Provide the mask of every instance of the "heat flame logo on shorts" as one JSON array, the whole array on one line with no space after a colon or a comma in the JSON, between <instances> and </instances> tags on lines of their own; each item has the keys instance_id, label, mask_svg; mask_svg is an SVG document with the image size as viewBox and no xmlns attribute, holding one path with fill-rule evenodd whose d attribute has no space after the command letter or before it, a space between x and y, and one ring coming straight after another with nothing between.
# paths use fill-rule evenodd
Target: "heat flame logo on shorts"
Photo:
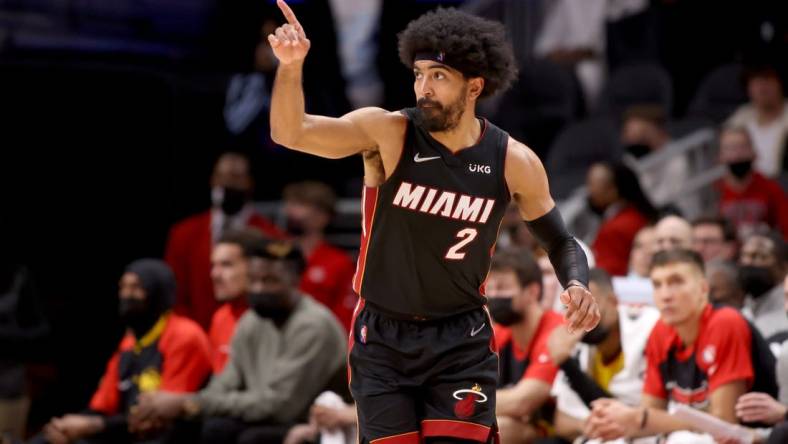
<instances>
[{"instance_id":1,"label":"heat flame logo on shorts","mask_svg":"<svg viewBox=\"0 0 788 444\"><path fill-rule=\"evenodd\" d=\"M455 403L454 412L457 417L463 419L468 418L475 413L475 403L483 403L487 401L488 397L483 393L481 387L475 383L471 389L461 389L454 392L453 397L459 401Z\"/></svg>"}]
</instances>

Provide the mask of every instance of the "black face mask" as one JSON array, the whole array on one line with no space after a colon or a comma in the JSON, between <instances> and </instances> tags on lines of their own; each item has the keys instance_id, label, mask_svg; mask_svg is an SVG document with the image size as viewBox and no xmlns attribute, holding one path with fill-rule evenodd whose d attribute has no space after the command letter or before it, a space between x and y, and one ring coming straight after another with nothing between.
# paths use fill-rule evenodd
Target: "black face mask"
<instances>
[{"instance_id":1,"label":"black face mask","mask_svg":"<svg viewBox=\"0 0 788 444\"><path fill-rule=\"evenodd\" d=\"M728 170L736 177L740 179L744 178L752 169L752 160L748 160L744 161L741 161L728 164L727 165Z\"/></svg>"},{"instance_id":2,"label":"black face mask","mask_svg":"<svg viewBox=\"0 0 788 444\"><path fill-rule=\"evenodd\" d=\"M139 339L153 327L154 323L158 320L158 316L150 310L146 301L137 299L121 298L119 304L119 314L123 323L134 332L135 337Z\"/></svg>"},{"instance_id":3,"label":"black face mask","mask_svg":"<svg viewBox=\"0 0 788 444\"><path fill-rule=\"evenodd\" d=\"M251 293L247 296L250 307L261 317L270 319L279 324L284 322L289 316L292 310L289 303L289 293L285 292L261 292L259 293Z\"/></svg>"},{"instance_id":4,"label":"black face mask","mask_svg":"<svg viewBox=\"0 0 788 444\"><path fill-rule=\"evenodd\" d=\"M645 156L651 152L650 146L642 143L638 143L636 144L630 144L625 147L625 151L630 154L637 159L639 159Z\"/></svg>"},{"instance_id":5,"label":"black face mask","mask_svg":"<svg viewBox=\"0 0 788 444\"><path fill-rule=\"evenodd\" d=\"M600 322L595 328L588 332L582 337L581 342L590 345L597 345L604 341L608 337L610 333L610 329L608 327L604 327Z\"/></svg>"},{"instance_id":6,"label":"black face mask","mask_svg":"<svg viewBox=\"0 0 788 444\"><path fill-rule=\"evenodd\" d=\"M223 187L223 196L220 202L217 202L220 206L223 213L230 216L237 214L243 208L247 201L247 191L236 188L228 187Z\"/></svg>"},{"instance_id":7,"label":"black face mask","mask_svg":"<svg viewBox=\"0 0 788 444\"><path fill-rule=\"evenodd\" d=\"M294 237L299 237L304 235L305 231L304 223L300 220L293 218L288 217L286 221L286 229L287 233Z\"/></svg>"},{"instance_id":8,"label":"black face mask","mask_svg":"<svg viewBox=\"0 0 788 444\"><path fill-rule=\"evenodd\" d=\"M754 298L758 298L768 293L776 284L774 277L768 268L755 266L739 266L739 282L745 292Z\"/></svg>"},{"instance_id":9,"label":"black face mask","mask_svg":"<svg viewBox=\"0 0 788 444\"><path fill-rule=\"evenodd\" d=\"M512 297L497 297L493 298L488 298L488 307L491 317L495 322L504 326L509 326L522 321L523 315L514 311L512 308Z\"/></svg>"},{"instance_id":10,"label":"black face mask","mask_svg":"<svg viewBox=\"0 0 788 444\"><path fill-rule=\"evenodd\" d=\"M587 203L588 207L591 211L593 213L599 216L603 216L606 209L602 207L597 205L592 201L590 197L587 198Z\"/></svg>"}]
</instances>

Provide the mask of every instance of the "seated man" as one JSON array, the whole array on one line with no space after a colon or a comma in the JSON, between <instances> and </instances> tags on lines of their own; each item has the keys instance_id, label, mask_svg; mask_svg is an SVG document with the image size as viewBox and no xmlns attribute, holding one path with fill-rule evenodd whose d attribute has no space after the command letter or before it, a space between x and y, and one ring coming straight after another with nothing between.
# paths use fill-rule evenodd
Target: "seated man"
<instances>
[{"instance_id":1,"label":"seated man","mask_svg":"<svg viewBox=\"0 0 788 444\"><path fill-rule=\"evenodd\" d=\"M210 347L206 335L196 323L169 311L175 301L175 279L169 267L162 261L151 259L141 259L128 266L119 283L120 315L128 330L117 351L110 360L100 384L89 405L89 411L84 414L72 414L53 419L45 426L43 435L32 439L34 443L48 442L53 444L70 443L87 439L92 443L127 443L141 441L129 433L127 422L128 416L141 396L162 390L173 393L190 393L199 389L210 374Z\"/></svg>"},{"instance_id":2,"label":"seated man","mask_svg":"<svg viewBox=\"0 0 788 444\"><path fill-rule=\"evenodd\" d=\"M248 260L253 250L265 237L255 228L245 228L225 233L218 241L214 247L211 257L211 277L213 284L214 293L218 302L222 304L213 315L208 335L212 348L212 358L213 374L221 373L229 358L230 344L238 321L248 308L246 295L248 287Z\"/></svg>"},{"instance_id":3,"label":"seated man","mask_svg":"<svg viewBox=\"0 0 788 444\"><path fill-rule=\"evenodd\" d=\"M588 333L569 334L564 328L556 328L549 337L548 347L552 361L562 369L553 387L553 392L556 397L557 409L554 422L557 435L571 442L583 433L583 424L589 415L591 402L603 397L614 398L632 406L638 405L640 401L646 364L643 355L650 332L659 318L659 312L655 308L647 306L640 307L619 305L610 277L603 269L591 269L589 288L598 301L602 315L599 325Z\"/></svg>"},{"instance_id":4,"label":"seated man","mask_svg":"<svg viewBox=\"0 0 788 444\"><path fill-rule=\"evenodd\" d=\"M764 385L765 381L758 381L769 369L761 368L768 360L768 355L753 359L753 335L758 335L738 311L729 307L716 308L708 303L708 286L701 257L695 252L681 249L658 252L653 259L650 273L654 289L654 300L662 316L652 331L646 346L647 367L640 407L628 406L619 400L605 399L594 401L591 416L586 424L585 435L592 438L611 439L670 434L668 443L713 443L711 436L690 433L691 425L667 413L670 405L683 404L709 413L727 422L736 423L735 403L738 398L752 388ZM774 358L771 362L773 379Z\"/></svg>"},{"instance_id":5,"label":"seated man","mask_svg":"<svg viewBox=\"0 0 788 444\"><path fill-rule=\"evenodd\" d=\"M555 312L543 309L540 304L542 293L542 273L531 253L526 250L500 250L492 259L490 272L485 287L490 313L495 323L495 338L499 351L499 380L498 384L496 414L502 442L507 444L529 442L539 436L540 418L538 412L550 396L550 390L558 369L550 360L546 342L552 331L562 325L562 316ZM466 395L455 393L458 400Z\"/></svg>"},{"instance_id":6,"label":"seated man","mask_svg":"<svg viewBox=\"0 0 788 444\"><path fill-rule=\"evenodd\" d=\"M248 264L249 274L248 302L251 308L239 320L232 342L230 359L222 372L214 377L205 389L194 395L158 392L142 398L136 417L137 421L157 420L163 422L181 416L203 418L202 443L247 443L266 437L281 440L290 425L301 419L305 419L312 401L345 364L346 342L344 331L332 313L325 307L299 292L298 285L305 262L301 253L292 243L281 241L263 241L253 252Z\"/></svg>"},{"instance_id":7,"label":"seated man","mask_svg":"<svg viewBox=\"0 0 788 444\"><path fill-rule=\"evenodd\" d=\"M763 336L771 341L771 337L777 334L788 332L788 319L785 315L782 282L788 267L785 242L778 233L753 233L744 241L739 259L739 280L746 295L743 311L745 316L752 320Z\"/></svg>"}]
</instances>

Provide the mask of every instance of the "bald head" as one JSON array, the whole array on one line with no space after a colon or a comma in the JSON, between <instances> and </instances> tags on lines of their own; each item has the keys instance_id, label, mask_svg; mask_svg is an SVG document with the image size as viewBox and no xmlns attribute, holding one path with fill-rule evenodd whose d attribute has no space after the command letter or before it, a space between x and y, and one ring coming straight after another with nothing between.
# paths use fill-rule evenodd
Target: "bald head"
<instances>
[{"instance_id":1,"label":"bald head","mask_svg":"<svg viewBox=\"0 0 788 444\"><path fill-rule=\"evenodd\" d=\"M681 217L672 215L662 218L655 227L655 241L656 251L665 251L677 249L690 249L692 246L692 227L690 223Z\"/></svg>"}]
</instances>

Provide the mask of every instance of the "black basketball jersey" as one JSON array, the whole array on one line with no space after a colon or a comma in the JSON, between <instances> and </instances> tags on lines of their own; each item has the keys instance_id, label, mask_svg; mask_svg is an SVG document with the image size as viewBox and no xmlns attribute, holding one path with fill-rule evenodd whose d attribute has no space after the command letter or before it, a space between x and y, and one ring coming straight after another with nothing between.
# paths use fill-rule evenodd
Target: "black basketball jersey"
<instances>
[{"instance_id":1,"label":"black basketball jersey","mask_svg":"<svg viewBox=\"0 0 788 444\"><path fill-rule=\"evenodd\" d=\"M408 120L405 140L398 164L390 177L380 187L365 187L362 201L363 221L361 250L353 283L354 290L363 298L382 309L414 318L439 318L481 307L485 302L483 285L486 278L502 218L510 199L504 173L508 134L482 119L482 133L477 143L456 153L452 152L414 122L415 108L402 110Z\"/></svg>"}]
</instances>

